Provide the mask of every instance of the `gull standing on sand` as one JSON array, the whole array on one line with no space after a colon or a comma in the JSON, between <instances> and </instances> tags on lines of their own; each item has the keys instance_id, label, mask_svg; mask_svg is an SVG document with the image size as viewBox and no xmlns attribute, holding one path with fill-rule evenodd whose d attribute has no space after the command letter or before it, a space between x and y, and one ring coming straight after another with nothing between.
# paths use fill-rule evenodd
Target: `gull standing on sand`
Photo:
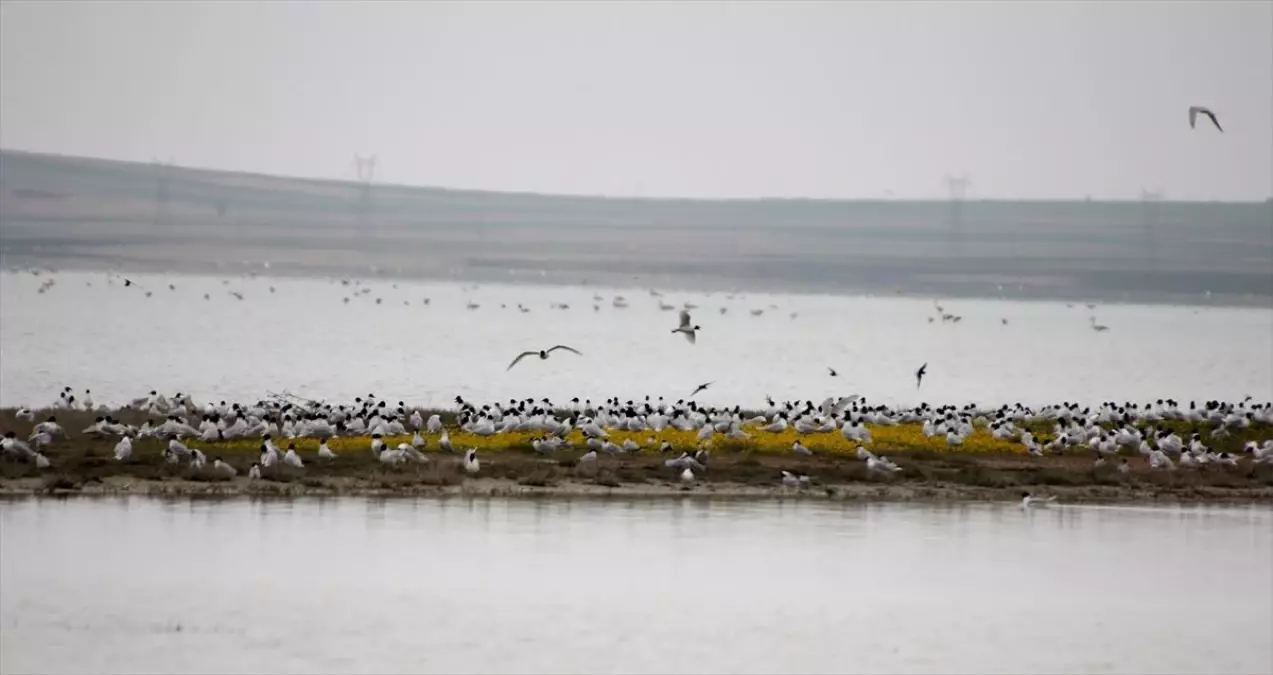
<instances>
[{"instance_id":1,"label":"gull standing on sand","mask_svg":"<svg viewBox=\"0 0 1273 675\"><path fill-rule=\"evenodd\" d=\"M1199 114L1204 115L1209 118L1217 129L1223 134L1223 130L1214 113L1208 108L1201 106L1191 106L1188 111L1189 113L1189 120L1191 128L1196 128L1196 119Z\"/></svg>"},{"instance_id":2,"label":"gull standing on sand","mask_svg":"<svg viewBox=\"0 0 1273 675\"><path fill-rule=\"evenodd\" d=\"M116 445L114 449L114 456L117 461L124 461L128 459L132 452L132 447L131 438L127 435L125 435Z\"/></svg>"},{"instance_id":3,"label":"gull standing on sand","mask_svg":"<svg viewBox=\"0 0 1273 675\"><path fill-rule=\"evenodd\" d=\"M549 349L536 351L534 350L524 352L517 356L510 364L506 370L506 372L516 365L522 359L528 356L538 355L541 360L546 360L551 352L561 349L569 351L578 355L582 355L582 353L575 349L565 345L557 345Z\"/></svg>"},{"instance_id":4,"label":"gull standing on sand","mask_svg":"<svg viewBox=\"0 0 1273 675\"><path fill-rule=\"evenodd\" d=\"M688 310L682 309L679 315L679 327L670 331L673 333L682 333L691 344L696 344L696 332L701 330L700 326L692 324L691 316Z\"/></svg>"}]
</instances>

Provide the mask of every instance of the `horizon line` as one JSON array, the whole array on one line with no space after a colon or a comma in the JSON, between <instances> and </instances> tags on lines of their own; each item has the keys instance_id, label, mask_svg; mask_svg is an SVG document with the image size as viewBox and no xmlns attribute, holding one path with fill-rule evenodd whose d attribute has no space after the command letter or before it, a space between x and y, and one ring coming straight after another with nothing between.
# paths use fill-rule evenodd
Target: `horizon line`
<instances>
[{"instance_id":1,"label":"horizon line","mask_svg":"<svg viewBox=\"0 0 1273 675\"><path fill-rule=\"evenodd\" d=\"M495 189L372 181L372 185L381 188L438 191L477 194L542 197L563 199L727 203L784 202L858 203L917 202L948 203L955 200L946 197L867 196L851 197L771 196L749 197L694 197L567 193L563 192L542 192L527 190ZM226 169L183 165L173 162L165 165L183 171L312 183L356 186L362 183L355 179L331 178L272 173L240 169ZM1144 201L1141 196L1131 195L1125 198L1095 198L1089 195L1080 197L1013 197L965 196L958 201L967 202L1090 203L1140 203ZM0 154L12 154L137 166L149 166L154 162L52 152L47 151L0 147ZM1236 199L1180 199L1162 195L1157 203L1254 205L1273 202L1273 194L1264 198Z\"/></svg>"}]
</instances>

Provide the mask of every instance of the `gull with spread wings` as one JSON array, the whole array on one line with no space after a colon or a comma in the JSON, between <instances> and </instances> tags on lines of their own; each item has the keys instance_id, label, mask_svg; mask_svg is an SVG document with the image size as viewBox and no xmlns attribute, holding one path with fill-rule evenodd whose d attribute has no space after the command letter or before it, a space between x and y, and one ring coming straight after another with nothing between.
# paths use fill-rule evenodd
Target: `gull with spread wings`
<instances>
[{"instance_id":1,"label":"gull with spread wings","mask_svg":"<svg viewBox=\"0 0 1273 675\"><path fill-rule=\"evenodd\" d=\"M697 325L692 325L691 317L688 310L682 309L679 316L680 320L679 327L671 332L674 333L683 333L691 344L696 343L696 332L701 328Z\"/></svg>"},{"instance_id":2,"label":"gull with spread wings","mask_svg":"<svg viewBox=\"0 0 1273 675\"><path fill-rule=\"evenodd\" d=\"M506 372L516 365L519 361L528 356L538 355L541 360L546 360L551 352L559 349L569 351L578 355L582 355L582 353L575 349L565 345L558 345L546 350L532 350L524 352L517 356L510 364L506 370Z\"/></svg>"},{"instance_id":3,"label":"gull with spread wings","mask_svg":"<svg viewBox=\"0 0 1273 675\"><path fill-rule=\"evenodd\" d=\"M1208 108L1201 106L1191 106L1188 111L1189 115L1189 121L1191 128L1195 128L1197 115L1202 114L1209 118L1217 129L1223 133L1223 130L1214 113Z\"/></svg>"}]
</instances>

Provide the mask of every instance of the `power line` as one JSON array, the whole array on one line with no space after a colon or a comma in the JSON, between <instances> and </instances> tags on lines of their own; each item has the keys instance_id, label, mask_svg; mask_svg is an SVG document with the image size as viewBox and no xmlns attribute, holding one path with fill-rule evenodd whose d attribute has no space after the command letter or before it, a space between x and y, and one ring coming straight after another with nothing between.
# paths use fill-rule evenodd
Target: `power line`
<instances>
[{"instance_id":1,"label":"power line","mask_svg":"<svg viewBox=\"0 0 1273 675\"><path fill-rule=\"evenodd\" d=\"M972 180L965 174L957 175L947 174L945 178L949 200L948 210L949 228L952 239L960 240L964 222L963 204Z\"/></svg>"},{"instance_id":2,"label":"power line","mask_svg":"<svg viewBox=\"0 0 1273 675\"><path fill-rule=\"evenodd\" d=\"M1161 204L1163 200L1163 194L1161 190L1149 190L1142 187L1140 191L1142 239L1144 244L1142 248L1147 263L1152 266L1157 262L1157 233L1160 217Z\"/></svg>"},{"instance_id":3,"label":"power line","mask_svg":"<svg viewBox=\"0 0 1273 675\"><path fill-rule=\"evenodd\" d=\"M363 157L355 153L354 162L356 175L359 182L359 215L364 227L370 224L373 207L372 196L372 184L374 180L377 160L376 156Z\"/></svg>"},{"instance_id":4,"label":"power line","mask_svg":"<svg viewBox=\"0 0 1273 675\"><path fill-rule=\"evenodd\" d=\"M156 189L155 202L154 224L156 227L165 226L170 223L170 185L172 170L175 163L171 156L167 162L152 157L152 170L155 180Z\"/></svg>"}]
</instances>

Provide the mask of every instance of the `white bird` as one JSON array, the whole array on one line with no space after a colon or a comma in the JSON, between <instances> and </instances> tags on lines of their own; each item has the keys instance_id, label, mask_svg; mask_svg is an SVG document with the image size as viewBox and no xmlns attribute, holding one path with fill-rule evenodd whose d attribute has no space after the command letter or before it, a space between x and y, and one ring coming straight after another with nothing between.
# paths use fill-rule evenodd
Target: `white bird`
<instances>
[{"instance_id":1,"label":"white bird","mask_svg":"<svg viewBox=\"0 0 1273 675\"><path fill-rule=\"evenodd\" d=\"M294 448L289 448L283 457L283 462L295 468L303 468L303 462L299 455L295 452Z\"/></svg>"},{"instance_id":2,"label":"white bird","mask_svg":"<svg viewBox=\"0 0 1273 675\"><path fill-rule=\"evenodd\" d=\"M1032 506L1046 506L1055 502L1056 497L1052 496L1041 498L1034 497L1028 492L1023 492L1021 504L1023 508L1028 508Z\"/></svg>"},{"instance_id":3,"label":"white bird","mask_svg":"<svg viewBox=\"0 0 1273 675\"><path fill-rule=\"evenodd\" d=\"M517 356L510 364L506 370L506 372L516 365L519 361L527 356L531 356L538 355L541 360L546 360L553 351L561 349L574 353L578 355L582 355L582 353L575 349L565 345L557 345L546 350L533 350L524 352Z\"/></svg>"},{"instance_id":4,"label":"white bird","mask_svg":"<svg viewBox=\"0 0 1273 675\"><path fill-rule=\"evenodd\" d=\"M692 325L691 316L688 310L682 309L679 315L679 327L670 331L673 333L680 333L684 334L687 340L692 344L696 344L696 332L702 329L697 325Z\"/></svg>"},{"instance_id":5,"label":"white bird","mask_svg":"<svg viewBox=\"0 0 1273 675\"><path fill-rule=\"evenodd\" d=\"M1210 119L1218 130L1223 133L1223 130L1214 113L1206 107L1200 106L1191 106L1189 109L1189 120L1191 128L1196 128L1196 119L1198 114L1204 115Z\"/></svg>"},{"instance_id":6,"label":"white bird","mask_svg":"<svg viewBox=\"0 0 1273 675\"><path fill-rule=\"evenodd\" d=\"M237 471L232 466L218 458L215 458L213 465L213 470L222 475L232 478L237 475Z\"/></svg>"},{"instance_id":7,"label":"white bird","mask_svg":"<svg viewBox=\"0 0 1273 675\"><path fill-rule=\"evenodd\" d=\"M126 435L115 445L114 452L114 456L117 461L124 461L128 459L132 452L132 445L131 438Z\"/></svg>"}]
</instances>

